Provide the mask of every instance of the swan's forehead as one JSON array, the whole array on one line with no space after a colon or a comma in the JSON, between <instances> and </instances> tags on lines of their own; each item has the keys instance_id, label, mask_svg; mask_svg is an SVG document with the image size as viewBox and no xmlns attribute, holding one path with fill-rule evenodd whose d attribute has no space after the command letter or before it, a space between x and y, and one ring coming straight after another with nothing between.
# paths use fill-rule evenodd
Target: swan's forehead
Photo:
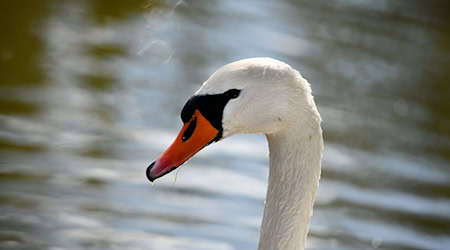
<instances>
[{"instance_id":1,"label":"swan's forehead","mask_svg":"<svg viewBox=\"0 0 450 250\"><path fill-rule=\"evenodd\" d=\"M196 95L209 95L220 94L225 92L231 89L243 89L247 87L251 84L252 79L245 71L239 70L241 71L223 72L217 72L210 77L202 86L196 93Z\"/></svg>"},{"instance_id":2,"label":"swan's forehead","mask_svg":"<svg viewBox=\"0 0 450 250\"><path fill-rule=\"evenodd\" d=\"M275 82L281 78L286 76L286 73L290 73L292 69L289 65L273 59L267 58L253 58L239 61L225 65L214 73L203 85L196 93L196 95L204 95L219 94L231 89L245 89L253 86L259 88L261 84L267 81Z\"/></svg>"}]
</instances>

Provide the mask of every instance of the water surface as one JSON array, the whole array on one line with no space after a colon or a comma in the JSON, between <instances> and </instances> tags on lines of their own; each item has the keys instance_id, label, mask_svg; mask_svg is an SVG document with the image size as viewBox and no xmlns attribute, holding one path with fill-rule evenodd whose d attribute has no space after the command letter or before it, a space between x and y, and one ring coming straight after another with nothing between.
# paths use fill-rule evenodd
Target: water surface
<instances>
[{"instance_id":1,"label":"water surface","mask_svg":"<svg viewBox=\"0 0 450 250\"><path fill-rule=\"evenodd\" d=\"M174 139L181 125L179 114L184 103L209 75L226 63L247 57L268 56L287 62L295 68L310 82L323 120L325 147L322 176L307 243L307 249L448 249L450 245L450 134L450 52L450 22L448 18L449 2L444 0L424 1L251 1L246 3L230 1L58 1L5 2L0 20L3 27L0 42L0 249L256 249L268 176L268 149L264 136L248 135L237 136L206 148L181 168L151 185L145 177L145 169Z\"/></svg>"}]
</instances>

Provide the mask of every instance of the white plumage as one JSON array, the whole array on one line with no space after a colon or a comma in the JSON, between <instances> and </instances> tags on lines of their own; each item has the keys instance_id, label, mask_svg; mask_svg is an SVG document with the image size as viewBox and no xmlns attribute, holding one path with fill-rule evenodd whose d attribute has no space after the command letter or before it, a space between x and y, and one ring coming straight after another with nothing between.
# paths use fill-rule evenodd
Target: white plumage
<instances>
[{"instance_id":1,"label":"white plumage","mask_svg":"<svg viewBox=\"0 0 450 250\"><path fill-rule=\"evenodd\" d=\"M238 89L242 90L239 98L230 100L224 109L222 122L223 128L223 138L236 134L247 133L265 134L269 143L270 159L270 165L267 195L260 235L259 250L289 250L304 249L307 234L320 175L323 146L322 131L320 125L321 119L312 96L309 83L294 69L285 63L269 58L253 58L239 61L226 65L213 74L196 93L196 95L216 94L225 92L230 89Z\"/></svg>"}]
</instances>

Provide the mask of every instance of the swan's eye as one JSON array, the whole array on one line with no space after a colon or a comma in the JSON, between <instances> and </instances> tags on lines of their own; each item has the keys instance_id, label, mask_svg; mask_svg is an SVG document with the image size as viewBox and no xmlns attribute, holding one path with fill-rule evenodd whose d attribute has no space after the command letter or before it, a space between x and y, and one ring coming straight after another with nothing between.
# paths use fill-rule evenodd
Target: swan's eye
<instances>
[{"instance_id":1,"label":"swan's eye","mask_svg":"<svg viewBox=\"0 0 450 250\"><path fill-rule=\"evenodd\" d=\"M230 99L234 99L238 97L240 93L241 90L235 89L230 89L232 90L228 90L226 93L226 94Z\"/></svg>"}]
</instances>

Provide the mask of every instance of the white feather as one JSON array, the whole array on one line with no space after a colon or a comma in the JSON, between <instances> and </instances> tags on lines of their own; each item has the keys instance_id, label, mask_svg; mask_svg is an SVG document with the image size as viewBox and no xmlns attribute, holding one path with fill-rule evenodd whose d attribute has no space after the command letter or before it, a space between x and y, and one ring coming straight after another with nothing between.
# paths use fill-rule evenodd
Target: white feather
<instances>
[{"instance_id":1,"label":"white feather","mask_svg":"<svg viewBox=\"0 0 450 250\"><path fill-rule=\"evenodd\" d=\"M239 97L231 100L225 107L222 120L223 130L223 138L240 133L252 133L265 134L269 142L270 160L270 166L267 196L264 211L259 246L260 250L288 249L289 250L304 249L307 234L320 175L323 146L322 131L320 125L321 119L312 96L309 83L294 69L285 63L269 58L252 58L235 62L222 67L211 76L195 94L198 95L222 93L230 89L238 89L242 90Z\"/></svg>"}]
</instances>

